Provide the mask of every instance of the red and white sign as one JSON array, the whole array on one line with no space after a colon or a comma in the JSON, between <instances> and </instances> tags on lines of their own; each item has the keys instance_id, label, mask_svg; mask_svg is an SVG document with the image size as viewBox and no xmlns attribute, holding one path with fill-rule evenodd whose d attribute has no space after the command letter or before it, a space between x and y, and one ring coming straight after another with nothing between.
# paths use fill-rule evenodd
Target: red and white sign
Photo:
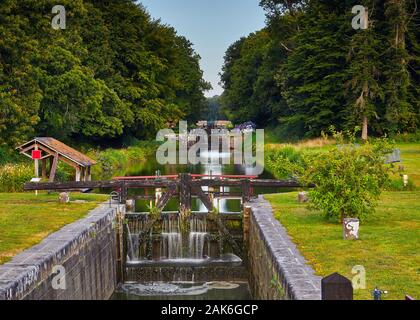
<instances>
[{"instance_id":1,"label":"red and white sign","mask_svg":"<svg viewBox=\"0 0 420 320\"><path fill-rule=\"evenodd\" d=\"M41 159L41 150L32 150L32 159L37 160L37 159Z\"/></svg>"}]
</instances>

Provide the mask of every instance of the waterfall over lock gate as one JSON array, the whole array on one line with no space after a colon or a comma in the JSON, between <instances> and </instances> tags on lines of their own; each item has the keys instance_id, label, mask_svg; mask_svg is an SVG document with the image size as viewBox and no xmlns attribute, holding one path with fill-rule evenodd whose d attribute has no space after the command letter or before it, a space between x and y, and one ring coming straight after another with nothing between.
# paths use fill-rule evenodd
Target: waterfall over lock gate
<instances>
[{"instance_id":1,"label":"waterfall over lock gate","mask_svg":"<svg viewBox=\"0 0 420 320\"><path fill-rule=\"evenodd\" d=\"M214 214L203 211L191 211L186 214L182 214L178 211L150 212L139 212L129 211L125 216L125 235L123 248L126 257L124 279L140 281L149 280L182 280L195 281L199 280L232 278L233 273L243 276L242 260L239 255L235 255L242 240L241 217L231 213Z\"/></svg>"},{"instance_id":2,"label":"waterfall over lock gate","mask_svg":"<svg viewBox=\"0 0 420 320\"><path fill-rule=\"evenodd\" d=\"M144 283L151 281L188 281L194 283L210 281L218 281L246 279L246 271L241 258L233 253L231 239L238 239L242 232L239 221L240 217L224 216L219 218L225 227L221 229L215 218L206 212L193 211L186 215L182 215L176 211L167 211L156 214L145 212L131 212L125 215L125 249L127 258L124 271L124 281ZM227 235L233 238L228 239Z\"/></svg>"},{"instance_id":3,"label":"waterfall over lock gate","mask_svg":"<svg viewBox=\"0 0 420 320\"><path fill-rule=\"evenodd\" d=\"M154 258L160 260L177 260L181 259L196 260L202 260L210 257L210 234L207 229L207 220L205 215L193 215L187 218L187 223L189 227L184 230L181 227L183 223L180 214L173 213L162 216L158 250L159 254ZM143 230L149 221L148 215L130 215L130 221L127 225L127 260L130 262L143 261L147 258L145 253L146 249L145 247L148 237L147 230ZM149 237L153 236L151 231Z\"/></svg>"},{"instance_id":4,"label":"waterfall over lock gate","mask_svg":"<svg viewBox=\"0 0 420 320\"><path fill-rule=\"evenodd\" d=\"M207 238L209 234L207 232L207 226L206 217L200 217L194 216L190 218L189 248L189 258L194 259L201 259L205 258L204 253L204 249ZM207 240L207 247L208 245L207 252L211 251L210 250L209 245L211 244Z\"/></svg>"},{"instance_id":5,"label":"waterfall over lock gate","mask_svg":"<svg viewBox=\"0 0 420 320\"><path fill-rule=\"evenodd\" d=\"M143 256L141 252L141 246L145 246L143 245L141 237L144 232L144 228L148 221L148 215L141 214L143 215L132 215L132 218L130 219L130 223L127 223L127 261L139 261Z\"/></svg>"},{"instance_id":6,"label":"waterfall over lock gate","mask_svg":"<svg viewBox=\"0 0 420 320\"><path fill-rule=\"evenodd\" d=\"M181 219L178 214L172 214L174 215L169 215L162 220L161 246L161 250L160 259L182 259L182 242L181 223Z\"/></svg>"}]
</instances>

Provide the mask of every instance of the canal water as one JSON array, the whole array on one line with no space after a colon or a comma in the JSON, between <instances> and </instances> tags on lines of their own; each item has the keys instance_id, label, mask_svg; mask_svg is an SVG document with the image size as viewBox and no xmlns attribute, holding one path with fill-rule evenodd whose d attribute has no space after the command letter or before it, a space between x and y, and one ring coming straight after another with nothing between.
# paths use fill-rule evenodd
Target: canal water
<instances>
[{"instance_id":1,"label":"canal water","mask_svg":"<svg viewBox=\"0 0 420 320\"><path fill-rule=\"evenodd\" d=\"M111 298L113 300L249 300L252 298L250 292L249 287L247 282L234 282L216 281L214 282L159 282L137 283L130 283L120 284Z\"/></svg>"}]
</instances>

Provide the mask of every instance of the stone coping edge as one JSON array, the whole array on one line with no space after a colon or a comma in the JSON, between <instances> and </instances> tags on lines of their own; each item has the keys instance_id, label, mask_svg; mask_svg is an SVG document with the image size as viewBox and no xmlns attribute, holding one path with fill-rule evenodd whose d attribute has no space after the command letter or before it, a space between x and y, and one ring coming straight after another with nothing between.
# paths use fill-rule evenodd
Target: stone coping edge
<instances>
[{"instance_id":1,"label":"stone coping edge","mask_svg":"<svg viewBox=\"0 0 420 320\"><path fill-rule=\"evenodd\" d=\"M88 212L86 217L76 221L67 225L43 239L40 243L18 254L10 261L0 266L0 300L22 299L29 292L40 282L49 276L54 265L59 265L65 261L87 241L95 237L97 233L115 219L118 211L118 205L114 204L110 207L109 201L100 205L94 209Z\"/></svg>"},{"instance_id":2,"label":"stone coping edge","mask_svg":"<svg viewBox=\"0 0 420 320\"><path fill-rule=\"evenodd\" d=\"M264 242L277 272L279 280L285 292L286 298L296 300L321 300L321 281L322 277L316 276L314 270L308 265L306 260L300 253L288 234L284 227L274 216L271 204L261 195L256 199L249 201L246 205L250 206L252 210L251 217L256 224L261 238Z\"/></svg>"}]
</instances>

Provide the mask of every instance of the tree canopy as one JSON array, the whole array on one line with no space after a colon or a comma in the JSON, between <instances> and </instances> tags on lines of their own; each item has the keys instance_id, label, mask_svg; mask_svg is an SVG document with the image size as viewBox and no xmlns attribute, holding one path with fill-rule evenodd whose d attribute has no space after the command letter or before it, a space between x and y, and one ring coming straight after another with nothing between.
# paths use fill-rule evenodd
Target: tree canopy
<instances>
[{"instance_id":1,"label":"tree canopy","mask_svg":"<svg viewBox=\"0 0 420 320\"><path fill-rule=\"evenodd\" d=\"M267 13L267 24L265 28L233 43L227 51L221 77L225 91L221 97L222 107L229 118L235 121L253 121L262 126L269 125L280 126L285 136L318 136L332 125L339 129L352 129L356 126L363 127L371 134L379 134L415 131L420 123L419 112L420 108L419 99L419 18L416 0L367 0L361 1L345 0L263 0L259 3ZM368 10L369 22L367 30L356 30L352 28L352 6L363 4Z\"/></svg>"},{"instance_id":2,"label":"tree canopy","mask_svg":"<svg viewBox=\"0 0 420 320\"><path fill-rule=\"evenodd\" d=\"M52 14L51 10L57 3L51 0L5 0L0 2L0 144L14 145L34 135L50 135L65 141L76 139L91 142L107 141L106 139L132 136L140 139L152 137L158 130L180 119L195 120L200 116L200 109L207 104L203 92L211 87L204 79L199 64L200 58L186 38L178 35L174 29L151 17L144 7L132 0L101 1L97 0L63 0L59 3L66 8L66 30L56 30L51 27Z\"/></svg>"}]
</instances>

